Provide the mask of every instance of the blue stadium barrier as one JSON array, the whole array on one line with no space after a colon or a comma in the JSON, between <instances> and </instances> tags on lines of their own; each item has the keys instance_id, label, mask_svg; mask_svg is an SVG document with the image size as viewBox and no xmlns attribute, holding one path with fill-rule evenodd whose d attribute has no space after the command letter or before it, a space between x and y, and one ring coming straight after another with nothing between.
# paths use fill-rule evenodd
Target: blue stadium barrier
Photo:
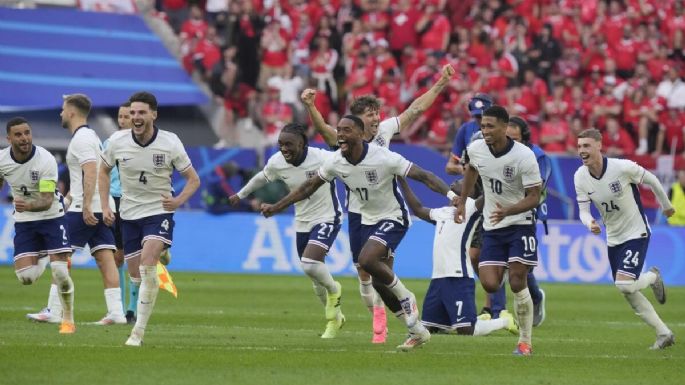
<instances>
[{"instance_id":1,"label":"blue stadium barrier","mask_svg":"<svg viewBox=\"0 0 685 385\"><path fill-rule=\"evenodd\" d=\"M177 59L172 56L159 39L146 25L140 16L108 13L88 12L65 9L14 9L0 7L0 91L0 111L55 108L61 108L61 95L79 92L88 94L96 107L117 106L134 92L144 90L155 93L160 105L186 105L207 103L208 99L186 73Z\"/></svg>"},{"instance_id":2,"label":"blue stadium barrier","mask_svg":"<svg viewBox=\"0 0 685 385\"><path fill-rule=\"evenodd\" d=\"M286 214L267 219L255 214L233 214L215 216L200 212L181 211L177 213L171 270L238 273L281 274L301 274L295 247L295 234L292 224L292 215ZM539 237L540 264L535 271L540 281L583 283L610 283L611 279L604 238L590 234L582 225L572 222L551 221L548 236ZM660 267L667 285L685 285L685 229L654 225L648 258L644 268L655 265ZM400 277L431 278L433 226L420 220L416 220L397 251L395 267ZM345 224L327 259L328 266L335 275L356 275L351 259ZM0 264L12 264L12 244L13 224L8 218L12 212L11 206L0 206ZM88 253L79 252L73 258L74 266L96 267Z\"/></svg>"}]
</instances>

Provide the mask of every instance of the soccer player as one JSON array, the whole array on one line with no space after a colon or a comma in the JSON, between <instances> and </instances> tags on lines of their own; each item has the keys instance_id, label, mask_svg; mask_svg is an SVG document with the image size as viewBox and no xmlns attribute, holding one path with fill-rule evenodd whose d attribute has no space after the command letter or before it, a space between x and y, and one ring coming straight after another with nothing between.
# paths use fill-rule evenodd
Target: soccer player
<instances>
[{"instance_id":1,"label":"soccer player","mask_svg":"<svg viewBox=\"0 0 685 385\"><path fill-rule=\"evenodd\" d=\"M590 213L590 202L594 203L601 216L606 229L609 261L616 286L639 317L656 331L656 340L650 349L663 349L675 343L674 333L662 321L649 301L640 291L650 285L658 302L662 304L666 302L666 292L659 269L653 266L646 273L642 271L648 248L651 231L643 210L637 184L647 184L655 194L666 217L672 216L675 212L664 190L656 176L630 160L616 159L603 157L601 153L602 139L601 133L595 129L588 129L578 134L578 152L583 164L575 173L574 180L581 222L594 234L601 234L601 228Z\"/></svg>"},{"instance_id":2,"label":"soccer player","mask_svg":"<svg viewBox=\"0 0 685 385\"><path fill-rule=\"evenodd\" d=\"M34 283L42 274L48 262L44 255L48 255L51 266L53 280L56 284L62 308L62 314L59 332L63 334L71 334L75 332L73 312L74 285L68 270L68 259L72 252L67 230L61 194L56 190L57 176L57 163L54 157L44 148L32 144L32 131L27 119L16 117L9 120L6 125L7 137L10 147L0 150L0 187L5 180L9 184L14 198L15 211L13 215L15 222L14 253L15 272L20 282L26 285Z\"/></svg>"},{"instance_id":3,"label":"soccer player","mask_svg":"<svg viewBox=\"0 0 685 385\"><path fill-rule=\"evenodd\" d=\"M527 356L532 354L531 340L532 334L533 306L526 279L529 269L537 265L537 243L534 226L535 220L533 209L538 205L542 181L534 154L528 147L507 137L506 132L509 117L507 112L503 107L495 105L484 111L481 123L483 139L474 141L467 147L466 160L468 165L464 171L464 184L456 215L457 223L465 222L465 205L479 175L482 179L485 196L482 251L479 258L479 278L484 289L489 293L495 293L501 285L504 272L508 268L510 286L514 294L514 306L519 322L519 340L514 354Z\"/></svg>"},{"instance_id":4,"label":"soccer player","mask_svg":"<svg viewBox=\"0 0 685 385\"><path fill-rule=\"evenodd\" d=\"M312 194L310 198L295 204L295 229L297 233L297 249L303 271L309 276L313 283L315 293L325 307L325 316L327 320L327 326L321 338L335 338L345 319L340 309L341 285L333 279L325 262L325 256L335 240L340 228L342 215L334 181L330 181L329 186L322 186ZM307 127L301 124L289 123L281 131L278 141L280 151L271 157L262 172L257 174L236 194L229 198L232 205L236 205L254 191L274 180L282 180L292 192L310 178L318 178L317 172L326 160L333 157L334 153L308 146Z\"/></svg>"},{"instance_id":5,"label":"soccer player","mask_svg":"<svg viewBox=\"0 0 685 385\"><path fill-rule=\"evenodd\" d=\"M311 178L274 205L262 204L262 213L267 217L274 215L294 203L310 197L319 187L337 177L345 184L350 194L358 195L362 220L362 237L365 241L359 254L359 265L371 275L373 286L393 313L404 321L409 330L409 336L405 342L397 347L401 350L410 350L429 341L431 335L419 321L419 312L414 294L406 288L392 270L392 255L411 224L404 200L397 185L396 176L409 177L420 181L433 190L456 200L456 196L443 181L397 154L390 151L386 148L366 143L364 139L364 122L356 115L346 115L339 121L337 129L337 140L339 148L331 158L324 162L318 173L318 177Z\"/></svg>"},{"instance_id":6,"label":"soccer player","mask_svg":"<svg viewBox=\"0 0 685 385\"><path fill-rule=\"evenodd\" d=\"M99 175L100 193L105 223L112 226L116 218L108 202L110 186L110 175L112 168L118 164L122 188L121 213L125 260L139 259L141 283L137 307L137 320L127 341L127 346L141 346L148 321L153 309L159 288L156 267L163 250L172 244L174 223L173 212L189 199L199 186L200 181L181 142L175 134L161 130L153 125L157 115L157 101L153 93L139 92L130 96L132 129L120 131L111 136L107 148L102 155L101 171ZM187 181L180 195L172 196L171 176L175 168Z\"/></svg>"},{"instance_id":7,"label":"soccer player","mask_svg":"<svg viewBox=\"0 0 685 385\"><path fill-rule=\"evenodd\" d=\"M466 203L466 219L461 225L454 222L455 208L450 206L434 209L425 208L404 179L400 177L400 183L411 211L418 217L436 226L433 245L433 265L432 278L423 305L422 322L432 334L439 332L446 333L455 332L461 335L483 336L501 329L506 329L514 334L518 334L518 328L512 315L504 309L498 319L490 320L477 319L476 314L474 270L467 256L468 239L473 236L476 223L479 219L483 204L483 196L475 200L469 197ZM460 182L456 181L449 187L457 195L461 194Z\"/></svg>"},{"instance_id":8,"label":"soccer player","mask_svg":"<svg viewBox=\"0 0 685 385\"><path fill-rule=\"evenodd\" d=\"M102 145L97 135L86 123L91 107L91 100L85 94L72 94L64 97L61 115L62 127L68 130L72 136L66 155L66 160L70 177L70 191L68 195L70 202L66 216L72 248L83 248L87 243L102 275L104 287L104 294L108 313L96 325L126 324L120 300L121 298L116 265L114 261L115 242L112 229L103 222L100 198L97 185L99 164Z\"/></svg>"},{"instance_id":9,"label":"soccer player","mask_svg":"<svg viewBox=\"0 0 685 385\"><path fill-rule=\"evenodd\" d=\"M549 179L551 172L551 167L550 160L540 147L530 142L530 129L526 121L519 117L515 116L510 118L506 133L508 137L529 147L535 154L542 179L541 196L541 200L536 211L536 218L542 220L547 233L547 224L546 220L547 216L546 199L546 185ZM532 269L527 275L527 281L534 307L533 326L535 327L539 326L544 322L546 314L545 307L545 292L538 285ZM489 294L491 306L491 313L493 318L497 318L500 312L506 308L506 287L504 285L494 294Z\"/></svg>"},{"instance_id":10,"label":"soccer player","mask_svg":"<svg viewBox=\"0 0 685 385\"><path fill-rule=\"evenodd\" d=\"M378 99L370 95L360 97L354 100L350 107L350 112L361 119L364 123L363 141L388 148L394 135L411 126L433 103L448 84L455 72L452 66L447 64L442 69L440 78L436 82L428 91L412 102L408 108L398 116L380 121L380 103ZM358 273L360 284L360 292L362 300L373 315L373 343L385 343L387 335L387 323L385 309L382 299L374 292L370 276L359 264L359 255L363 242L361 226L360 202L357 195L347 190L348 228L351 254ZM305 89L302 94L301 98L316 130L320 133L329 146L334 147L338 146L337 132L333 127L329 126L314 105L316 91L312 89Z\"/></svg>"},{"instance_id":11,"label":"soccer player","mask_svg":"<svg viewBox=\"0 0 685 385\"><path fill-rule=\"evenodd\" d=\"M119 272L119 283L122 294L122 307L126 309L125 316L128 324L134 324L136 319L135 316L139 290L141 282L139 268L139 259L132 259L127 262L129 275L128 296L128 307L125 302L124 296L126 285L126 280L124 268L123 239L121 227L120 205L121 197L121 188L118 167L114 167L111 172L110 177L110 195L114 198L115 212L115 221L112 227L114 234L116 250L115 255L115 259ZM117 119L119 131L131 129L130 102L126 101L119 106ZM107 147L109 143L109 137L103 144L103 149Z\"/></svg>"}]
</instances>

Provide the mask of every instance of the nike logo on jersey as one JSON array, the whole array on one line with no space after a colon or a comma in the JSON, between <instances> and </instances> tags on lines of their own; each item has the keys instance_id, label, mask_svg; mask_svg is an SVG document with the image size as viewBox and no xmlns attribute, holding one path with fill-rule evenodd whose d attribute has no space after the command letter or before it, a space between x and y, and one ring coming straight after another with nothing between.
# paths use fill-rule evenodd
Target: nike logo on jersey
<instances>
[{"instance_id":1,"label":"nike logo on jersey","mask_svg":"<svg viewBox=\"0 0 685 385\"><path fill-rule=\"evenodd\" d=\"M342 178L346 178L350 175L347 175L341 174Z\"/></svg>"},{"instance_id":2,"label":"nike logo on jersey","mask_svg":"<svg viewBox=\"0 0 685 385\"><path fill-rule=\"evenodd\" d=\"M588 196L594 194L594 190L593 192L588 192L587 194Z\"/></svg>"},{"instance_id":3,"label":"nike logo on jersey","mask_svg":"<svg viewBox=\"0 0 685 385\"><path fill-rule=\"evenodd\" d=\"M122 158L122 160L120 161L125 162L129 160L134 159L132 158Z\"/></svg>"}]
</instances>

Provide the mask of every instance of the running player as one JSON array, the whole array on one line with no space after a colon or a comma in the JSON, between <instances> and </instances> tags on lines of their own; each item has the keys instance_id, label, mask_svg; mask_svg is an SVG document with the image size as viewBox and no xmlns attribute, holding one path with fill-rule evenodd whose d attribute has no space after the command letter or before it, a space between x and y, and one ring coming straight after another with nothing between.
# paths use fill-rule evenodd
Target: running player
<instances>
[{"instance_id":1,"label":"running player","mask_svg":"<svg viewBox=\"0 0 685 385\"><path fill-rule=\"evenodd\" d=\"M436 226L433 245L433 265L432 278L423 304L422 323L432 333L456 333L462 335L484 336L501 329L506 329L514 334L518 334L518 328L512 315L504 309L498 319L490 320L477 319L476 314L474 270L467 256L467 245L475 230L475 225L479 219L483 204L483 196L475 200L469 197L466 203L466 217L464 223L458 224L454 222L455 208L450 206L434 209L425 208L404 179L400 177L400 182L409 207L416 216ZM454 182L450 187L455 194L461 194L460 182Z\"/></svg>"},{"instance_id":2,"label":"running player","mask_svg":"<svg viewBox=\"0 0 685 385\"><path fill-rule=\"evenodd\" d=\"M662 304L666 302L666 292L659 269L653 266L646 273L642 271L648 248L651 231L644 213L637 184L647 184L655 194L666 217L672 216L675 212L662 186L656 176L630 160L616 159L603 157L601 153L602 139L601 133L595 129L588 129L578 134L578 152L583 164L575 173L574 180L581 222L594 234L601 234L601 228L590 213L590 202L594 203L601 216L606 229L609 261L616 286L639 317L656 331L656 340L650 349L663 349L675 343L674 333L665 325L641 290L651 286L657 301Z\"/></svg>"},{"instance_id":3,"label":"running player","mask_svg":"<svg viewBox=\"0 0 685 385\"><path fill-rule=\"evenodd\" d=\"M418 98L402 113L396 117L380 120L380 100L370 95L360 97L354 100L350 107L350 112L364 121L364 131L363 140L384 147L389 148L392 137L411 126L433 103L448 84L455 72L452 66L447 64L442 69L440 78L436 82L429 90ZM346 204L348 211L348 229L351 253L353 261L358 271L362 301L373 315L373 343L382 343L386 341L387 332L385 307L381 298L374 292L370 275L359 266L359 255L363 242L361 227L360 203L357 195L348 191ZM332 147L336 147L338 142L336 130L327 124L324 119L314 105L316 91L312 89L305 89L302 94L301 98L316 130L321 134L327 144Z\"/></svg>"},{"instance_id":4,"label":"running player","mask_svg":"<svg viewBox=\"0 0 685 385\"><path fill-rule=\"evenodd\" d=\"M121 292L118 282L117 268L114 259L115 243L112 229L103 223L101 206L97 183L97 175L102 145L97 135L86 123L91 107L91 100L84 94L72 94L64 97L61 115L62 128L68 129L72 136L67 152L66 159L70 177L70 191L68 195L70 203L66 216L72 248L79 249L89 245L91 254L95 259L102 275L107 313L96 325L126 324L120 300Z\"/></svg>"},{"instance_id":5,"label":"running player","mask_svg":"<svg viewBox=\"0 0 685 385\"><path fill-rule=\"evenodd\" d=\"M32 284L41 276L48 262L45 253L49 256L53 280L56 284L59 298L62 308L62 314L59 332L63 334L71 334L75 332L73 309L74 285L68 270L68 259L72 253L65 220L61 194L56 190L57 178L57 163L54 157L44 148L32 144L32 131L27 119L17 117L9 120L6 126L7 138L10 146L0 151L0 187L5 180L9 184L14 198L15 211L13 215L15 222L14 253L14 262L15 272L20 282L26 285Z\"/></svg>"},{"instance_id":6,"label":"running player","mask_svg":"<svg viewBox=\"0 0 685 385\"><path fill-rule=\"evenodd\" d=\"M133 346L141 346L148 321L153 309L159 288L156 267L163 250L172 244L174 223L173 214L175 210L189 199L199 186L200 181L181 142L175 134L161 130L154 126L154 122L157 117L157 100L153 94L146 92L138 92L129 98L132 124L132 129L117 132L110 139L109 145L102 156L101 170L99 177L100 193L105 223L112 226L116 217L109 206L110 175L112 168L118 164L122 189L121 212L125 260L139 259L141 283L137 307L137 319L126 345ZM179 196L172 196L171 175L176 168L187 181Z\"/></svg>"},{"instance_id":7,"label":"running player","mask_svg":"<svg viewBox=\"0 0 685 385\"><path fill-rule=\"evenodd\" d=\"M274 215L294 203L307 198L325 183L330 182L336 177L344 183L350 193L358 195L362 220L362 237L365 241L359 255L359 265L371 275L373 286L382 298L384 302L396 316L404 321L409 330L409 336L405 342L397 347L401 350L410 350L429 341L431 335L419 321L419 312L414 294L406 288L392 270L392 255L411 224L406 205L397 185L396 176L406 176L420 181L433 190L456 200L456 196L443 181L397 154L383 147L364 142L364 122L356 115L347 115L338 122L337 134L339 150L321 166L317 178L311 178L274 205L262 204L262 213L267 217Z\"/></svg>"},{"instance_id":8,"label":"running player","mask_svg":"<svg viewBox=\"0 0 685 385\"><path fill-rule=\"evenodd\" d=\"M342 213L336 191L335 183L331 181L328 187L321 187L308 199L295 204L295 229L297 233L297 249L303 271L309 276L313 283L315 293L325 307L325 316L327 320L327 326L321 338L335 338L345 319L340 309L341 285L333 279L325 262L325 257L339 232ZM281 131L278 141L280 151L271 157L262 172L257 174L236 194L229 198L231 205L237 205L239 201L271 181L282 180L292 192L309 178L317 178L317 172L324 162L333 156L331 152L308 146L307 127L301 124L289 123Z\"/></svg>"},{"instance_id":9,"label":"running player","mask_svg":"<svg viewBox=\"0 0 685 385\"><path fill-rule=\"evenodd\" d=\"M493 106L484 111L481 124L483 139L472 142L467 148L464 184L460 202L457 208L457 223L465 222L465 205L479 175L482 178L485 196L482 251L479 260L479 278L484 289L489 293L495 293L501 285L505 269L509 269L509 282L514 295L514 306L518 319L520 332L518 344L514 354L527 356L532 354L531 341L532 334L533 306L526 279L529 269L537 265L537 242L533 224L535 220L533 209L538 205L542 181L534 154L529 148L507 137L506 130L509 119L507 111L502 106Z\"/></svg>"}]
</instances>

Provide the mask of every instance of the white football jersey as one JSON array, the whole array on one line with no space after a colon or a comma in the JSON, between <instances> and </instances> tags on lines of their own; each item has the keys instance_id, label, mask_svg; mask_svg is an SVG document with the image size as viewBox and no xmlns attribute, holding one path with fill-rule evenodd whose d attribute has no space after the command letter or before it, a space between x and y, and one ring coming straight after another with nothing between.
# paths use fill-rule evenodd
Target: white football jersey
<instances>
[{"instance_id":1,"label":"white football jersey","mask_svg":"<svg viewBox=\"0 0 685 385\"><path fill-rule=\"evenodd\" d=\"M122 194L120 210L122 219L131 220L167 213L162 206L162 195L172 195L171 175L174 169L182 172L193 166L179 138L173 133L155 128L151 141L145 145L138 143L130 129L116 132L110 138L109 143L102 156L103 160L108 167L113 167L118 164L121 184Z\"/></svg>"},{"instance_id":2,"label":"white football jersey","mask_svg":"<svg viewBox=\"0 0 685 385\"><path fill-rule=\"evenodd\" d=\"M408 227L411 223L405 202L396 180L396 176L406 176L412 164L402 156L385 148L365 143L361 161L355 165L351 164L342 155L340 150L336 151L333 157L327 159L319 170L319 176L326 181L331 181L336 177L346 185L349 194L356 196L360 203L360 212L362 216L362 225L373 225L382 220L392 220L400 223Z\"/></svg>"},{"instance_id":3,"label":"white football jersey","mask_svg":"<svg viewBox=\"0 0 685 385\"><path fill-rule=\"evenodd\" d=\"M498 229L514 225L534 224L533 210L505 217L495 225L491 223L489 217L496 208L497 202L503 207L513 206L525 197L525 189L536 186L541 185L542 181L536 157L530 148L509 138L509 142L503 153L494 155L484 140L477 140L471 143L467 149L468 162L477 169L481 177L485 196L483 229L488 230Z\"/></svg>"},{"instance_id":4,"label":"white football jersey","mask_svg":"<svg viewBox=\"0 0 685 385\"><path fill-rule=\"evenodd\" d=\"M430 217L435 223L435 230L433 248L433 265L432 278L457 277L475 277L468 253L471 238L479 217L475 204L475 200L468 198L465 205L466 211L466 217L464 222L460 224L454 222L456 208L450 206L430 210Z\"/></svg>"},{"instance_id":5,"label":"white football jersey","mask_svg":"<svg viewBox=\"0 0 685 385\"><path fill-rule=\"evenodd\" d=\"M322 223L340 223L342 213L334 181L327 185L323 185L308 198L295 203L295 231L300 232L309 232L313 226ZM264 175L268 181L282 180L292 192L303 184L307 179L318 178L317 172L326 159L333 157L334 153L311 147L305 147L306 152L304 161L297 166L287 163L280 151L271 156L263 170Z\"/></svg>"},{"instance_id":6,"label":"white football jersey","mask_svg":"<svg viewBox=\"0 0 685 385\"><path fill-rule=\"evenodd\" d=\"M56 185L58 177L57 163L53 155L42 147L34 145L31 155L26 161L19 163L15 160L11 152L11 146L0 150L0 177L10 185L13 197L20 197L26 201L35 201L39 195L39 181L53 181ZM37 212L14 212L13 217L16 222L24 222L50 219L59 217L64 215L64 208L61 200L63 196L55 189L53 203L48 210Z\"/></svg>"},{"instance_id":7,"label":"white football jersey","mask_svg":"<svg viewBox=\"0 0 685 385\"><path fill-rule=\"evenodd\" d=\"M389 148L390 143L394 135L400 132L399 117L392 117L387 119L386 119L379 123L378 131L375 137L369 142L382 147ZM349 212L360 213L360 203L358 199L358 195L350 194L350 191L347 191L347 204Z\"/></svg>"},{"instance_id":8,"label":"white football jersey","mask_svg":"<svg viewBox=\"0 0 685 385\"><path fill-rule=\"evenodd\" d=\"M574 176L574 183L578 202L585 202L592 201L599 212L606 227L607 241L608 246L614 246L630 240L648 236L650 229L642 207L639 190L637 185L642 183L642 179L645 174L645 169L632 161L628 160L609 158L604 158L602 174L598 179L591 175L588 168L584 165L577 170Z\"/></svg>"},{"instance_id":9,"label":"white football jersey","mask_svg":"<svg viewBox=\"0 0 685 385\"><path fill-rule=\"evenodd\" d=\"M66 163L69 169L70 181L70 193L72 201L68 211L78 212L82 212L83 206L83 173L82 166L87 163L95 161L96 173L99 172L102 148L102 144L95 131L86 126L82 126L75 131L68 147L66 157ZM97 185L97 173L96 175L96 185L91 204L91 210L95 213L102 213L100 198ZM109 206L114 208L114 203L112 199Z\"/></svg>"}]
</instances>

